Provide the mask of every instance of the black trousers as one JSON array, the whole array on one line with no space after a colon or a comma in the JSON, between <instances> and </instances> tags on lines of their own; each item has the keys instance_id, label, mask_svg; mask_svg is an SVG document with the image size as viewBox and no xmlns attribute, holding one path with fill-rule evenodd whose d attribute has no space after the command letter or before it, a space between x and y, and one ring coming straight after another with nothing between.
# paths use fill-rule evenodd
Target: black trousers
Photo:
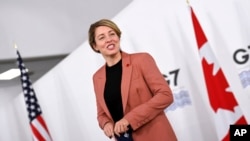
<instances>
[{"instance_id":1,"label":"black trousers","mask_svg":"<svg viewBox=\"0 0 250 141\"><path fill-rule=\"evenodd\" d=\"M119 136L121 137L116 136L117 141L133 141L132 137L132 133L128 132L126 133L124 133Z\"/></svg>"}]
</instances>

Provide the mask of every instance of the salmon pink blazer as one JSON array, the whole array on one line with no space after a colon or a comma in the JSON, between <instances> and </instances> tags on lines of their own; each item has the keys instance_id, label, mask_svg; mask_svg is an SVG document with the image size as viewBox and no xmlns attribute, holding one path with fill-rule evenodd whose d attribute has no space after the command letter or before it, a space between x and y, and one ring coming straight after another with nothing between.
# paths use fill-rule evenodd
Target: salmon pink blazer
<instances>
[{"instance_id":1,"label":"salmon pink blazer","mask_svg":"<svg viewBox=\"0 0 250 141\"><path fill-rule=\"evenodd\" d=\"M130 124L133 130L132 134L134 141L176 141L177 139L172 127L163 110L168 107L173 101L173 97L172 92L166 81L157 66L156 63L151 55L147 53L139 53L129 54L122 51L122 80L121 85L122 103L123 107L124 117ZM109 122L113 122L111 115L106 105L104 98L104 92L106 77L105 65L103 65L93 76L94 92L95 90L97 109L97 118L100 128L104 127L105 123Z\"/></svg>"}]
</instances>

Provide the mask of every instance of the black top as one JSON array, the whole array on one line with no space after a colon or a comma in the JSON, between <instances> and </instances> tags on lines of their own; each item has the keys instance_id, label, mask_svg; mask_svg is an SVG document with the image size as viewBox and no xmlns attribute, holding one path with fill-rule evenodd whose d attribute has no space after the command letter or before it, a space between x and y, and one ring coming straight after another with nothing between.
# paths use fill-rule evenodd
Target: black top
<instances>
[{"instance_id":1,"label":"black top","mask_svg":"<svg viewBox=\"0 0 250 141\"><path fill-rule=\"evenodd\" d=\"M122 70L122 61L121 59L118 63L110 67L109 68L106 64L106 80L104 94L104 98L107 106L112 117L114 121L115 122L119 121L123 116L123 111L121 93L121 88Z\"/></svg>"}]
</instances>

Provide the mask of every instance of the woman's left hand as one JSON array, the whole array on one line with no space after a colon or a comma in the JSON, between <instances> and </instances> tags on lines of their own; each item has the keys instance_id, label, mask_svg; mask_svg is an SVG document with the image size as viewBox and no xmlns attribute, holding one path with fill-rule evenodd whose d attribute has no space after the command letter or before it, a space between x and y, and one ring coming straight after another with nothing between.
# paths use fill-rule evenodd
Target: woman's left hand
<instances>
[{"instance_id":1,"label":"woman's left hand","mask_svg":"<svg viewBox=\"0 0 250 141\"><path fill-rule=\"evenodd\" d=\"M120 133L123 133L127 131L128 129L129 123L126 119L122 118L122 119L118 121L115 123L114 132L117 136L120 136Z\"/></svg>"}]
</instances>

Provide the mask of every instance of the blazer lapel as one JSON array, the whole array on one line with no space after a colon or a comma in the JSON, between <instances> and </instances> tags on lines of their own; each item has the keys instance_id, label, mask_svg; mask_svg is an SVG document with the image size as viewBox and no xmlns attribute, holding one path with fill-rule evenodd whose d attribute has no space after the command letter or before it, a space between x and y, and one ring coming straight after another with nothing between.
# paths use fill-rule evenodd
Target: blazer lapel
<instances>
[{"instance_id":1,"label":"blazer lapel","mask_svg":"<svg viewBox=\"0 0 250 141\"><path fill-rule=\"evenodd\" d=\"M106 105L104 97L104 92L106 80L106 75L105 64L101 69L98 75L98 81L96 82L98 87L97 90L98 90L97 95L98 98L101 106L105 112L106 113L107 113L110 118L112 118L110 113Z\"/></svg>"},{"instance_id":2,"label":"blazer lapel","mask_svg":"<svg viewBox=\"0 0 250 141\"><path fill-rule=\"evenodd\" d=\"M126 53L122 52L122 75L121 90L122 98L123 110L125 114L125 110L128 98L129 92L130 83L131 79L132 67L130 59L130 56Z\"/></svg>"}]
</instances>

